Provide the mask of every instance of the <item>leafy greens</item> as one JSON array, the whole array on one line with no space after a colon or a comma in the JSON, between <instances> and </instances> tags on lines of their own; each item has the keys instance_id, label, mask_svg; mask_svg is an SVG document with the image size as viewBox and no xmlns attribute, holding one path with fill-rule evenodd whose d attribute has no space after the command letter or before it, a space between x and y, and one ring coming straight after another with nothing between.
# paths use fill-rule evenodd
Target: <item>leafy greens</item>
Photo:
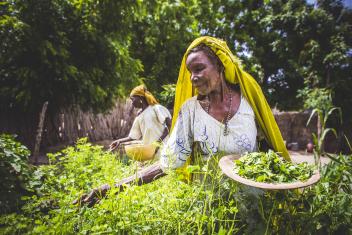
<instances>
[{"instance_id":1,"label":"leafy greens","mask_svg":"<svg viewBox=\"0 0 352 235\"><path fill-rule=\"evenodd\" d=\"M301 181L303 182L309 179L313 174L314 166L309 164L305 162L304 163L294 164L283 159L278 154L271 150L267 152L256 152L248 153L243 156L239 159L234 161L236 166L234 167L235 173L242 177L253 180L257 182L276 183L289 183L297 181Z\"/></svg>"}]
</instances>

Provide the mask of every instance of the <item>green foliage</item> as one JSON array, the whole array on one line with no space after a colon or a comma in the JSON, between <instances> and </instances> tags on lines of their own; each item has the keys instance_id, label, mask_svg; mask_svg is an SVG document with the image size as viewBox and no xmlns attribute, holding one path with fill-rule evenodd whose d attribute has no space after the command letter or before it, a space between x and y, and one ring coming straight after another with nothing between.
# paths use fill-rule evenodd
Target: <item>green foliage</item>
<instances>
[{"instance_id":1,"label":"green foliage","mask_svg":"<svg viewBox=\"0 0 352 235\"><path fill-rule=\"evenodd\" d=\"M243 61L244 69L252 75L259 83L264 91L267 95L268 101L272 104L278 104L278 108L294 108L299 106L295 97L297 89L301 87L303 83L303 79L297 74L296 69L288 59L287 52L291 48L278 45L278 43L286 44L287 38L283 37L280 33L285 34L285 29L276 29L273 24L275 17L279 18L283 13L284 3L280 1L271 1L265 4L261 1L214 1L211 7L206 9L206 14L202 14L203 18L201 22L202 27L207 29L208 33L224 39L235 54ZM214 19L210 16L214 12L219 12L219 17ZM275 11L275 3L279 6L277 11ZM281 21L277 26L282 26ZM284 95L287 99L281 99ZM295 9L295 14L299 9Z\"/></svg>"},{"instance_id":2,"label":"green foliage","mask_svg":"<svg viewBox=\"0 0 352 235\"><path fill-rule=\"evenodd\" d=\"M176 85L177 84L167 84L162 86L163 90L159 95L158 97L160 101L161 102L167 107L170 109L174 108L173 107L175 97Z\"/></svg>"},{"instance_id":3,"label":"green foliage","mask_svg":"<svg viewBox=\"0 0 352 235\"><path fill-rule=\"evenodd\" d=\"M0 134L0 176L1 180L0 189L0 214L10 212L19 209L21 204L21 196L30 192L37 183L34 176L32 167L28 165L28 159L30 152L27 148L20 143L16 141L14 136L6 134Z\"/></svg>"},{"instance_id":4,"label":"green foliage","mask_svg":"<svg viewBox=\"0 0 352 235\"><path fill-rule=\"evenodd\" d=\"M280 192L267 192L260 202L260 213L264 222L267 231L273 234L351 234L352 230L351 216L352 210L352 180L351 174L352 170L352 156L340 155L335 157L328 165L324 166L321 172L321 178L319 182L316 186L306 188L302 190L292 190Z\"/></svg>"},{"instance_id":5,"label":"green foliage","mask_svg":"<svg viewBox=\"0 0 352 235\"><path fill-rule=\"evenodd\" d=\"M349 74L348 70L351 70L351 58L348 58L348 51L352 44L348 43L351 34L346 27L352 16L352 12L342 6L340 1L320 1L316 8L310 6L304 1L293 0L283 4L278 1L272 2L272 13L267 16L267 26L281 37L275 40L274 48L280 57L281 61L285 61L294 72L292 78L285 76L284 81L288 85L296 80L301 82L295 89L303 88L303 86L314 87L332 87L335 92L335 85L339 83L339 80L349 80ZM339 59L334 62L331 61L338 54ZM337 104L344 101L342 100L336 101Z\"/></svg>"},{"instance_id":6,"label":"green foliage","mask_svg":"<svg viewBox=\"0 0 352 235\"><path fill-rule=\"evenodd\" d=\"M318 109L324 111L324 112L332 108L333 105L332 100L331 94L331 90L324 88L318 88L310 89L306 87L303 89L298 91L298 97L302 98L303 101L304 99L304 108L309 109Z\"/></svg>"},{"instance_id":7,"label":"green foliage","mask_svg":"<svg viewBox=\"0 0 352 235\"><path fill-rule=\"evenodd\" d=\"M152 1L143 1L143 16L134 22L132 26L133 35L131 42L131 54L136 58L140 59L144 67L144 71L139 74L148 88L153 91L162 91L162 85L172 83L176 83L180 66L184 52L188 46L194 39L200 35L198 25L197 17L201 14L199 1L189 1L185 0L169 1Z\"/></svg>"},{"instance_id":8,"label":"green foliage","mask_svg":"<svg viewBox=\"0 0 352 235\"><path fill-rule=\"evenodd\" d=\"M84 139L78 141L76 146L69 147L61 152L49 155L51 164L39 168L37 173L42 176L43 183L38 189L38 195L23 198L26 203L22 209L22 213L0 216L0 234L40 234L44 233L81 234L93 233L174 234L210 234L214 233L225 234L262 234L266 233L281 234L348 234L351 230L351 206L352 200L351 187L352 157L343 155L335 156L330 164L323 168L321 181L314 186L306 188L302 191L290 190L281 192L257 190L253 188L239 185L225 177L218 169L216 156L202 165L189 167L194 175L194 181L188 184L178 180L178 176L173 173L151 183L141 186L131 185L123 192L116 195L116 190L111 190L106 198L92 208L75 206L70 203L81 194L104 183L112 184L117 180L135 173L137 169L135 162L123 163L114 154L103 151L101 146L93 146Z\"/></svg>"},{"instance_id":9,"label":"green foliage","mask_svg":"<svg viewBox=\"0 0 352 235\"><path fill-rule=\"evenodd\" d=\"M334 111L338 112L338 116L340 119L341 124L342 122L342 113L341 108L337 107L330 107L330 109L326 110L317 108L313 109L311 114L307 122L307 126L308 125L316 113L318 119L320 123L319 129L317 134L314 133L312 134L313 138L314 150L314 154L317 163L320 163L320 156L325 154L324 147L324 142L326 137L329 133L333 133L337 138L337 133L335 129L333 128L327 128L327 123L329 118L332 114Z\"/></svg>"},{"instance_id":10,"label":"green foliage","mask_svg":"<svg viewBox=\"0 0 352 235\"><path fill-rule=\"evenodd\" d=\"M61 152L49 155L52 164L40 167L43 183L38 189L39 195L25 198L26 204L23 208L23 213L17 215L13 214L1 217L0 221L6 227L0 228L0 232L5 234L22 233L78 233L122 233L147 234L164 233L168 234L181 233L210 233L220 231L226 231L230 233L238 231L236 216L237 212L236 203L231 192L236 189L236 185L227 183L220 185L214 183L220 181L223 175L218 172L209 171L207 182L213 182L207 185L204 181L193 184L187 184L179 180L176 174L171 174L147 185L139 186L132 185L123 192L116 195L116 190L111 190L106 198L92 208L72 206L72 201L85 191L105 183L113 184L117 180L135 173L138 168L134 161L125 166L114 154L103 151L101 146L93 146L83 139L78 141L76 146L67 148ZM206 168L202 169L198 168L198 174L202 175L206 174ZM224 200L223 194L227 195Z\"/></svg>"},{"instance_id":11,"label":"green foliage","mask_svg":"<svg viewBox=\"0 0 352 235\"><path fill-rule=\"evenodd\" d=\"M278 183L284 182L289 183L297 181L305 181L309 179L313 174L313 166L305 162L304 163L294 164L283 159L279 155L270 149L267 153L259 152L248 153L243 156L239 159L235 161L235 165L234 172L240 176L249 179L259 182Z\"/></svg>"},{"instance_id":12,"label":"green foliage","mask_svg":"<svg viewBox=\"0 0 352 235\"><path fill-rule=\"evenodd\" d=\"M219 1L201 1L200 27L205 33L225 39L229 46L242 60L246 70L258 80L267 96L270 103L282 109L294 109L301 108L301 100L296 97L298 90L306 87L330 87L335 95L333 99L334 104L338 104L345 110L352 111L348 104L351 103L352 96L348 91L351 87L352 62L351 51L351 43L352 33L349 27L352 17L352 10L343 6L341 1L320 1L315 7L302 0L276 1Z\"/></svg>"},{"instance_id":13,"label":"green foliage","mask_svg":"<svg viewBox=\"0 0 352 235\"><path fill-rule=\"evenodd\" d=\"M131 58L128 48L129 44L129 26L134 17L136 4L124 3L116 3L116 1L74 1L42 0L36 1L8 0L1 1L0 34L1 47L0 52L0 89L1 105L4 109L15 108L23 110L37 111L45 101L49 101L49 109L55 110L68 105L78 105L86 109L92 108L99 111L105 110L113 104L115 96L126 94L125 87L132 87L136 82L129 82L138 79L137 73L143 68L139 61Z\"/></svg>"},{"instance_id":14,"label":"green foliage","mask_svg":"<svg viewBox=\"0 0 352 235\"><path fill-rule=\"evenodd\" d=\"M302 108L302 97L297 97L297 90L308 89L312 87L328 87L333 93L332 101L343 109L345 116L349 116L352 111L349 105L352 101L351 90L352 59L351 54L351 37L350 22L352 18L352 10L344 7L339 0L324 0L313 6L302 0L276 1L225 1L221 0L167 1L136 1L132 4L127 2L85 0L79 1L70 0L60 1L56 0L44 1L5 0L1 2L0 35L1 44L0 57L0 91L1 103L5 108L15 107L38 111L44 101L49 101L49 108L77 104L88 109L105 110L113 103L115 96L127 94L134 85L144 82L152 92L162 92L162 85L176 83L183 54L191 41L201 35L211 35L224 39L234 53L238 55L243 62L245 70L252 74L261 85L270 103L282 109L293 109Z\"/></svg>"}]
</instances>

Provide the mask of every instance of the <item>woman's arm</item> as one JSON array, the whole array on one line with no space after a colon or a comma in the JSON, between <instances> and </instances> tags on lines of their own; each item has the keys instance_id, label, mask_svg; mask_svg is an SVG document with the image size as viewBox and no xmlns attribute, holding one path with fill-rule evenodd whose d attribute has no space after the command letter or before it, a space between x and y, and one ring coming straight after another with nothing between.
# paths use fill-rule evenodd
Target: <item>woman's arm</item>
<instances>
[{"instance_id":1,"label":"woman's arm","mask_svg":"<svg viewBox=\"0 0 352 235\"><path fill-rule=\"evenodd\" d=\"M165 126L163 132L161 136L158 140L161 144L163 142L166 137L169 133L171 126L171 120L170 118L166 118L165 121ZM155 154L157 153L160 147L161 146L157 146L155 150Z\"/></svg>"},{"instance_id":2,"label":"woman's arm","mask_svg":"<svg viewBox=\"0 0 352 235\"><path fill-rule=\"evenodd\" d=\"M129 133L128 137L123 138L113 141L110 145L109 151L111 151L119 147L120 144L126 142L134 140L137 140L142 138L142 134L140 130L140 118L137 116L133 122L132 126Z\"/></svg>"},{"instance_id":3,"label":"woman's arm","mask_svg":"<svg viewBox=\"0 0 352 235\"><path fill-rule=\"evenodd\" d=\"M169 133L171 126L171 120L170 118L166 118L165 121L165 126L162 134L160 138L159 139L160 142L162 142Z\"/></svg>"},{"instance_id":4,"label":"woman's arm","mask_svg":"<svg viewBox=\"0 0 352 235\"><path fill-rule=\"evenodd\" d=\"M119 147L120 144L126 142L134 140L134 139L128 136L128 137L123 138L119 139L118 139L114 141L110 144L109 149L111 151Z\"/></svg>"},{"instance_id":5,"label":"woman's arm","mask_svg":"<svg viewBox=\"0 0 352 235\"><path fill-rule=\"evenodd\" d=\"M152 165L143 169L135 174L122 180L113 185L113 187L119 188L119 192L122 192L124 190L125 186L135 182L139 185L149 183L161 177L166 175L162 170L159 163L156 163ZM107 192L111 189L111 185L105 184L101 186L92 190L89 194L84 194L73 202L73 204L86 204L90 207L99 202L101 198L105 197Z\"/></svg>"},{"instance_id":6,"label":"woman's arm","mask_svg":"<svg viewBox=\"0 0 352 235\"><path fill-rule=\"evenodd\" d=\"M133 175L120 181L113 186L118 187L120 187L126 184L129 184L135 181L136 183L137 181L137 185L141 185L144 184L149 183L161 177L166 175L161 168L161 167L158 161L157 163L147 167L136 173L136 175Z\"/></svg>"}]
</instances>

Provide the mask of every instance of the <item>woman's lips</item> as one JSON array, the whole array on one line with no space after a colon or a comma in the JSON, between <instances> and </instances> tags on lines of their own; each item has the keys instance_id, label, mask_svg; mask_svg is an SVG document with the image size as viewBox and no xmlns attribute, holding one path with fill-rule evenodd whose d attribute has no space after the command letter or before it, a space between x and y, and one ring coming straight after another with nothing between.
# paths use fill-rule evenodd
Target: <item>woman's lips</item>
<instances>
[{"instance_id":1,"label":"woman's lips","mask_svg":"<svg viewBox=\"0 0 352 235\"><path fill-rule=\"evenodd\" d=\"M204 86L204 84L194 84L194 87L198 89Z\"/></svg>"}]
</instances>

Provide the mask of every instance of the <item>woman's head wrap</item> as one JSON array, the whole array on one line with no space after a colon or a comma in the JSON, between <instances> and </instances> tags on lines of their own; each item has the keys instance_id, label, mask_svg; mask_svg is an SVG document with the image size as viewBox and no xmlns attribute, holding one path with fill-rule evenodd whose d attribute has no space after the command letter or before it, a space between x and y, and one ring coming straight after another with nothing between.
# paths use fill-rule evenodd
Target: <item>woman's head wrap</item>
<instances>
[{"instance_id":1,"label":"woman's head wrap","mask_svg":"<svg viewBox=\"0 0 352 235\"><path fill-rule=\"evenodd\" d=\"M239 84L242 93L250 104L255 114L256 120L263 132L267 141L275 151L280 152L285 159L290 160L290 157L285 145L280 131L267 101L259 85L254 78L243 70L240 65L239 59L233 55L225 42L219 39L207 36L203 36L194 40L188 48L183 58L180 69L177 83L174 108L174 114L172 122L172 127L175 124L178 114L183 103L189 98L195 95L196 91L193 89L190 77L191 74L186 67L186 60L190 50L194 48L200 44L204 44L211 48L221 61L225 69L224 72L226 81L232 84Z\"/></svg>"},{"instance_id":2,"label":"woman's head wrap","mask_svg":"<svg viewBox=\"0 0 352 235\"><path fill-rule=\"evenodd\" d=\"M145 97L148 104L151 105L157 104L158 102L154 96L150 93L144 85L140 85L136 87L131 91L130 96L140 96Z\"/></svg>"}]
</instances>

